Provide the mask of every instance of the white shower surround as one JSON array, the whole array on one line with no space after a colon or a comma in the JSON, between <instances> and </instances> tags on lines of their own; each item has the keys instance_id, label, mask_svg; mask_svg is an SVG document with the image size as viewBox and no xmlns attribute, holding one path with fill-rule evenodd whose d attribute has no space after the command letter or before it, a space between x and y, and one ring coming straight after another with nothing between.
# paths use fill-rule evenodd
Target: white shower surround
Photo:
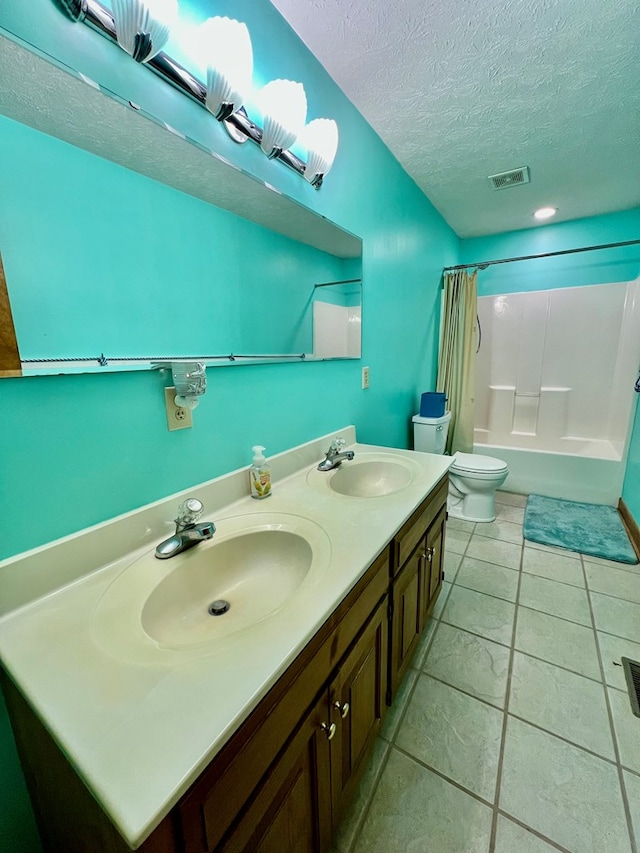
<instances>
[{"instance_id":1,"label":"white shower surround","mask_svg":"<svg viewBox=\"0 0 640 853\"><path fill-rule=\"evenodd\" d=\"M640 280L636 281L481 297L477 301L482 333L482 344L476 360L476 405L475 452L501 457L509 466L510 474L503 488L514 492L537 493L559 498L615 505L621 493L626 452L634 408L634 384L640 361Z\"/></svg>"},{"instance_id":2,"label":"white shower surround","mask_svg":"<svg viewBox=\"0 0 640 853\"><path fill-rule=\"evenodd\" d=\"M361 354L361 306L343 306L315 300L313 304L313 355L318 358L359 358Z\"/></svg>"}]
</instances>

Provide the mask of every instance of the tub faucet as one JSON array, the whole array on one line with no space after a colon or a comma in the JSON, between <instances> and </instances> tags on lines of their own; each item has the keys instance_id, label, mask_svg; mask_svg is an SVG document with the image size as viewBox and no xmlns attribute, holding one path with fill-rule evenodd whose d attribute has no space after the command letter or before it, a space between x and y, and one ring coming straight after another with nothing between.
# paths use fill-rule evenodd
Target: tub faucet
<instances>
[{"instance_id":1,"label":"tub faucet","mask_svg":"<svg viewBox=\"0 0 640 853\"><path fill-rule=\"evenodd\" d=\"M343 451L346 441L342 438L337 438L332 441L326 454L325 459L318 464L317 470L326 472L336 468L345 460L353 460L355 454L353 450Z\"/></svg>"},{"instance_id":2,"label":"tub faucet","mask_svg":"<svg viewBox=\"0 0 640 853\"><path fill-rule=\"evenodd\" d=\"M204 508L200 500L193 498L183 501L178 510L178 515L175 520L176 530L175 534L162 542L156 547L155 556L159 559L167 559L192 547L205 540L212 538L216 529L213 522L197 523L203 512Z\"/></svg>"}]
</instances>

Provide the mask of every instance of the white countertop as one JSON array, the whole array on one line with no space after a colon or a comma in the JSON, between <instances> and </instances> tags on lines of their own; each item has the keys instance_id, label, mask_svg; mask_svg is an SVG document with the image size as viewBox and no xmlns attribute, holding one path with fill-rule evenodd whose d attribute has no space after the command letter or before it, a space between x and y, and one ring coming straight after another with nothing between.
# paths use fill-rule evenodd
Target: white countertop
<instances>
[{"instance_id":1,"label":"white countertop","mask_svg":"<svg viewBox=\"0 0 640 853\"><path fill-rule=\"evenodd\" d=\"M246 468L54 543L0 563L0 597L19 606L0 619L0 657L5 668L132 849L136 849L157 826L311 638L452 463L449 457L357 444L352 426L272 458L273 495L264 502L237 496L249 488ZM136 561L172 531L167 524L184 494L200 496L206 507L204 518L214 520L221 534L241 515L251 526L276 513L310 520L323 530L327 545L321 575L304 584L278 611L251 627L219 639L212 648L184 652L161 648L146 635L129 649L125 642L111 644L96 632L96 608L106 589ZM356 454L381 453L403 457L414 472L413 481L399 492L374 498L346 497L325 488L326 476L314 470L329 440L340 433ZM48 593L31 602L28 587ZM47 586L70 580L58 590L48 591ZM116 553L120 539L128 552Z\"/></svg>"}]
</instances>

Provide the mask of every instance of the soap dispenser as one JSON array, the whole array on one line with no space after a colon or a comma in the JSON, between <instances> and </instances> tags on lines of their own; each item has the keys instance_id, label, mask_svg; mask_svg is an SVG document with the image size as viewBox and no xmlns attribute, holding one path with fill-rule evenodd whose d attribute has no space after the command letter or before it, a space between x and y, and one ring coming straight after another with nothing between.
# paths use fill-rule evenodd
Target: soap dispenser
<instances>
[{"instance_id":1,"label":"soap dispenser","mask_svg":"<svg viewBox=\"0 0 640 853\"><path fill-rule=\"evenodd\" d=\"M253 463L249 471L250 477L251 496L256 499L262 499L271 496L271 470L263 454L265 447L261 446L254 446L252 450L254 454L253 459Z\"/></svg>"}]
</instances>

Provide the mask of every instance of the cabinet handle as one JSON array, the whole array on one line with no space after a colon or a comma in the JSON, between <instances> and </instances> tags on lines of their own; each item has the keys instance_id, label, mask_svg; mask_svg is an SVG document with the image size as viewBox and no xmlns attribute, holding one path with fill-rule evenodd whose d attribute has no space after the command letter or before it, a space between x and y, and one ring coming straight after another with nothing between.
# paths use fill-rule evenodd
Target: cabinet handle
<instances>
[{"instance_id":1,"label":"cabinet handle","mask_svg":"<svg viewBox=\"0 0 640 853\"><path fill-rule=\"evenodd\" d=\"M339 700L334 703L334 708L339 711L342 719L346 718L348 715L350 710L350 706L348 702L341 704Z\"/></svg>"},{"instance_id":2,"label":"cabinet handle","mask_svg":"<svg viewBox=\"0 0 640 853\"><path fill-rule=\"evenodd\" d=\"M428 562L431 562L435 551L435 548L431 547L427 547L424 552L424 556Z\"/></svg>"},{"instance_id":3,"label":"cabinet handle","mask_svg":"<svg viewBox=\"0 0 640 853\"><path fill-rule=\"evenodd\" d=\"M329 741L332 740L336 733L336 724L332 723L329 725L323 722L320 727L326 734Z\"/></svg>"}]
</instances>

